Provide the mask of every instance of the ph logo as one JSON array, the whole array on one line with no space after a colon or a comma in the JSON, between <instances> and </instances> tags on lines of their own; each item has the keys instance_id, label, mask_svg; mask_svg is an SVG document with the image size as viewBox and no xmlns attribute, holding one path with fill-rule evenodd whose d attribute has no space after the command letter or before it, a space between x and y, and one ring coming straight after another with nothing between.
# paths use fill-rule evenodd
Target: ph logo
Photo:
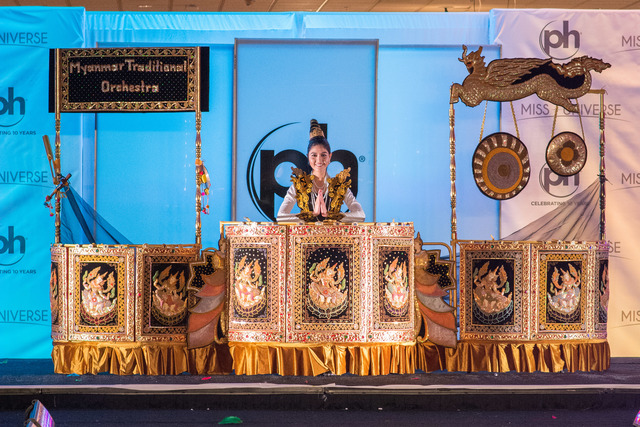
<instances>
[{"instance_id":1,"label":"ph logo","mask_svg":"<svg viewBox=\"0 0 640 427\"><path fill-rule=\"evenodd\" d=\"M541 169L539 175L539 179L540 185L545 192L550 195L557 198L564 198L573 195L577 190L579 186L579 174L571 176L560 176L556 174L545 164Z\"/></svg>"},{"instance_id":2,"label":"ph logo","mask_svg":"<svg viewBox=\"0 0 640 427\"><path fill-rule=\"evenodd\" d=\"M580 47L580 33L576 30L569 30L569 21L562 21L561 27L557 21L551 21L541 30L539 37L539 43L542 50L549 58L560 60L565 60L575 56Z\"/></svg>"},{"instance_id":3,"label":"ph logo","mask_svg":"<svg viewBox=\"0 0 640 427\"><path fill-rule=\"evenodd\" d=\"M284 198L289 187L281 185L276 178L276 172L279 166L285 163L289 163L302 170L309 173L310 169L306 154L296 150L288 149L275 153L275 150L262 149L270 136L276 132L288 126L296 124L296 122L282 125L267 133L257 144L252 151L247 167L246 175L248 192L254 206L268 221L275 221L279 206L275 206L275 195ZM351 168L350 175L352 183L351 190L356 197L358 190L358 159L353 153L347 150L334 150L332 154L332 162L339 162L343 168ZM254 174L257 164L260 169L258 187Z\"/></svg>"},{"instance_id":4,"label":"ph logo","mask_svg":"<svg viewBox=\"0 0 640 427\"><path fill-rule=\"evenodd\" d=\"M24 98L19 96L17 97L14 96L14 87L9 87L7 93L7 97L0 96L0 127L9 127L14 126L20 122L24 118L26 109L26 103Z\"/></svg>"},{"instance_id":5,"label":"ph logo","mask_svg":"<svg viewBox=\"0 0 640 427\"><path fill-rule=\"evenodd\" d=\"M0 262L0 265L5 266L10 266L16 264L21 261L25 254L26 250L26 240L24 236L19 235L15 235L14 227L9 225L7 236L0 235L0 255L2 258L3 262ZM8 254L9 261L4 261L4 254Z\"/></svg>"}]
</instances>

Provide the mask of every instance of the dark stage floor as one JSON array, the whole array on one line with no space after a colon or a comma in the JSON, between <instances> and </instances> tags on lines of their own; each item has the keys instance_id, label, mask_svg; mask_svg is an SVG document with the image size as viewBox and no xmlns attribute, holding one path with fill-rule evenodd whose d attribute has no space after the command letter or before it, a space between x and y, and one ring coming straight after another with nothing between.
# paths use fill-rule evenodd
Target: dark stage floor
<instances>
[{"instance_id":1,"label":"dark stage floor","mask_svg":"<svg viewBox=\"0 0 640 427\"><path fill-rule=\"evenodd\" d=\"M320 425L337 422L355 425L507 426L590 426L630 426L640 408L640 359L613 358L610 369L604 372L550 373L477 373L441 372L361 377L352 375L308 377L258 376L196 376L186 374L175 376L56 375L51 360L30 360L8 359L0 360L0 426L21 426L25 410L34 398L42 401L59 426L97 425L122 427L135 425L182 426L216 425L230 416L238 417L245 424L268 425Z\"/></svg>"}]
</instances>

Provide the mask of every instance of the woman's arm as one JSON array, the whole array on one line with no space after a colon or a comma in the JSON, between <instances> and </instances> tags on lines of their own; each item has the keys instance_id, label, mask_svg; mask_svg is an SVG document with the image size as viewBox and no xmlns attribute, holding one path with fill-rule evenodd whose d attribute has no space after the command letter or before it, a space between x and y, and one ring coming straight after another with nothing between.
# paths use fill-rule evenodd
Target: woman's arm
<instances>
[{"instance_id":1,"label":"woman's arm","mask_svg":"<svg viewBox=\"0 0 640 427\"><path fill-rule=\"evenodd\" d=\"M282 203L279 209L277 216L277 221L281 222L300 221L296 214L291 214L293 207L297 205L296 196L296 192L295 188L292 184L288 190Z\"/></svg>"},{"instance_id":2,"label":"woman's arm","mask_svg":"<svg viewBox=\"0 0 640 427\"><path fill-rule=\"evenodd\" d=\"M362 207L355 197L349 188L346 193L343 201L346 205L349 211L344 213L345 215L341 222L363 222L365 219L365 213Z\"/></svg>"}]
</instances>

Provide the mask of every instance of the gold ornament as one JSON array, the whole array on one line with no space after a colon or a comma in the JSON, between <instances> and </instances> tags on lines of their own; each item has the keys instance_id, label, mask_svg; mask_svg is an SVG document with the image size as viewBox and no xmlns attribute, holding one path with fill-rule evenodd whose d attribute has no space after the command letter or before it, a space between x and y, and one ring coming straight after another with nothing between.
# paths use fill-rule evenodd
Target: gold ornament
<instances>
[{"instance_id":1,"label":"gold ornament","mask_svg":"<svg viewBox=\"0 0 640 427\"><path fill-rule=\"evenodd\" d=\"M300 169L292 167L292 175L291 180L293 183L296 190L296 196L297 204L301 211L297 216L304 221L308 222L313 220L316 216L309 209L309 204L310 194L313 187L314 175L308 174Z\"/></svg>"},{"instance_id":2,"label":"gold ornament","mask_svg":"<svg viewBox=\"0 0 640 427\"><path fill-rule=\"evenodd\" d=\"M465 64L470 74L464 80L462 85L456 83L452 84L450 104L456 103L460 98L468 107L475 107L484 100L493 101L513 101L535 94L541 99L562 107L571 112L578 112L578 105L571 103L569 99L576 99L587 93L590 89L592 81L590 71L601 72L611 66L601 60L585 56L575 58L566 64L556 64L550 59L528 58L510 58L493 60L487 67L484 62L484 56L481 56L482 48L467 54L467 47L463 45L463 55L459 60Z\"/></svg>"}]
</instances>

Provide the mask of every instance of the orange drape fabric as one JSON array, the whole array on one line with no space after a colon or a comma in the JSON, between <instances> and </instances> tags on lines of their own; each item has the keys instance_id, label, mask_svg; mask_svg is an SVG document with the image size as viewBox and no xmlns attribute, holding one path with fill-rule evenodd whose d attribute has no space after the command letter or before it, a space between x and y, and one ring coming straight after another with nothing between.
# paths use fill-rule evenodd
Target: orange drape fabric
<instances>
[{"instance_id":1,"label":"orange drape fabric","mask_svg":"<svg viewBox=\"0 0 640 427\"><path fill-rule=\"evenodd\" d=\"M370 343L339 344L245 343L213 344L205 348L188 349L184 343L130 343L74 342L54 343L53 353L54 372L64 374L97 374L103 372L120 375L176 375L186 372L193 374L228 374L234 371L239 375L277 374L284 375L313 376L325 373L367 375L410 374L418 370L429 372L435 371L468 372L520 372L603 371L610 367L610 349L607 340L573 340L544 342L460 341L456 348L448 348L431 343Z\"/></svg>"},{"instance_id":2,"label":"orange drape fabric","mask_svg":"<svg viewBox=\"0 0 640 427\"><path fill-rule=\"evenodd\" d=\"M197 374L221 374L232 373L232 362L228 346L214 344L207 347L188 350L185 343L116 343L94 342L66 342L54 344L52 355L55 373L72 374L96 374L104 372L119 375L176 375L186 372Z\"/></svg>"},{"instance_id":3,"label":"orange drape fabric","mask_svg":"<svg viewBox=\"0 0 640 427\"><path fill-rule=\"evenodd\" d=\"M235 342L229 344L234 363L235 373L248 375L269 374L313 376L329 372L338 375L349 373L359 375L385 375L393 373L402 374L415 372L415 345L411 343L337 344L333 343L305 344L273 343L247 343Z\"/></svg>"},{"instance_id":4,"label":"orange drape fabric","mask_svg":"<svg viewBox=\"0 0 640 427\"><path fill-rule=\"evenodd\" d=\"M417 345L417 368L426 372L439 370L469 372L487 371L492 372L507 372L511 371L520 372L560 372L565 370L570 372L583 371L600 371L608 369L610 365L610 349L607 340L576 340L572 341L525 342L489 341L460 341L455 349L442 347L428 342Z\"/></svg>"}]
</instances>

